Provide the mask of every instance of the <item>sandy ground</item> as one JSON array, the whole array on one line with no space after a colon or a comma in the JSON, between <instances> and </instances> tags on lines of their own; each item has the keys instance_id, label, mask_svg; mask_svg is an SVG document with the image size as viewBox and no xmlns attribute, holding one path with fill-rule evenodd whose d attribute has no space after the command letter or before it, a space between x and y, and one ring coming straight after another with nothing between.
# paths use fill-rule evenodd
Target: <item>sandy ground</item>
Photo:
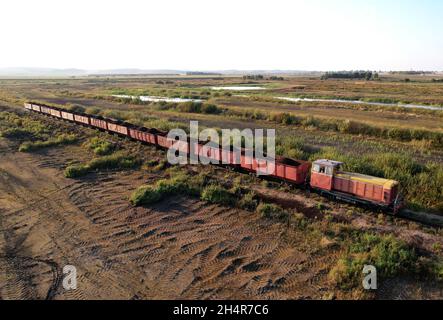
<instances>
[{"instance_id":1,"label":"sandy ground","mask_svg":"<svg viewBox=\"0 0 443 320\"><path fill-rule=\"evenodd\" d=\"M63 168L71 161L86 161L84 149L76 145L47 149L30 154L17 152L17 146L0 138L0 299L249 299L309 299L330 298L335 290L327 282L327 274L336 261L339 253L327 239L318 244L311 243L304 232L288 229L286 225L262 219L255 213L208 204L197 199L173 196L153 206L134 208L128 203L128 197L135 187L153 180L153 175L141 170L92 174L77 180L63 177ZM403 220L379 224L375 214L355 213L348 217L349 206L336 204L295 190L288 192L264 188L259 185L252 187L262 197L303 213L310 219L325 219L317 207L320 202L330 207L334 219L342 220L358 230L391 233L424 252L430 252L437 242L443 247L443 239L439 234ZM411 278L397 278L381 283L376 297L384 299L430 298L434 299L443 297L442 284ZM77 267L78 284L76 290L67 291L62 287L63 269L67 264Z\"/></svg>"},{"instance_id":2,"label":"sandy ground","mask_svg":"<svg viewBox=\"0 0 443 320\"><path fill-rule=\"evenodd\" d=\"M306 250L298 250L285 241L283 225L263 221L256 214L206 204L196 199L173 197L150 208L132 208L126 197L145 178L138 172L130 172L92 175L82 180L72 180L64 178L60 169L61 163L69 159L74 151L71 147L32 155L15 152L8 147L3 139L1 143L0 164L0 253L0 298L5 299L78 299L225 298L320 298L329 289L322 285L327 272L324 261L331 257ZM69 264L77 267L78 285L77 290L65 291L62 285L62 267Z\"/></svg>"}]
</instances>

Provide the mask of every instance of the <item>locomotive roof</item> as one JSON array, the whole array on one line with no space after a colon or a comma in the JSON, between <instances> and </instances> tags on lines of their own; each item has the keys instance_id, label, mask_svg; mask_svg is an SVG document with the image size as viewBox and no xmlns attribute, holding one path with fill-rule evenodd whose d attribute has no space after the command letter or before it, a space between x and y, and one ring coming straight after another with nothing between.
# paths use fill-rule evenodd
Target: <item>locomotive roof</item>
<instances>
[{"instance_id":1,"label":"locomotive roof","mask_svg":"<svg viewBox=\"0 0 443 320\"><path fill-rule=\"evenodd\" d=\"M333 160L323 159L319 159L314 161L315 164L331 166L338 166L343 164L343 162Z\"/></svg>"},{"instance_id":2,"label":"locomotive roof","mask_svg":"<svg viewBox=\"0 0 443 320\"><path fill-rule=\"evenodd\" d=\"M394 180L377 177L362 174L358 173L348 172L338 172L333 175L336 177L349 180L359 181L372 184L381 186L387 189L390 189L394 187L394 186L398 184L398 182Z\"/></svg>"}]
</instances>

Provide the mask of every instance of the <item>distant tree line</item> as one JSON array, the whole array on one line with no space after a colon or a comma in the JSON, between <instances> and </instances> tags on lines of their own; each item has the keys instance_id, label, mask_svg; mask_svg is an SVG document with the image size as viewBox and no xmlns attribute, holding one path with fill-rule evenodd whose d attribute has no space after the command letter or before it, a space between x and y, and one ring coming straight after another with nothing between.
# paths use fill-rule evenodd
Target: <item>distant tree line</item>
<instances>
[{"instance_id":1,"label":"distant tree line","mask_svg":"<svg viewBox=\"0 0 443 320\"><path fill-rule=\"evenodd\" d=\"M432 71L416 71L410 70L412 71L391 71L388 73L393 74L411 75L420 75L433 74L436 72Z\"/></svg>"},{"instance_id":2,"label":"distant tree line","mask_svg":"<svg viewBox=\"0 0 443 320\"><path fill-rule=\"evenodd\" d=\"M360 79L371 80L375 80L379 79L379 76L377 72L367 71L340 71L336 72L326 72L326 73L322 75L321 79L323 80L332 79Z\"/></svg>"},{"instance_id":3,"label":"distant tree line","mask_svg":"<svg viewBox=\"0 0 443 320\"><path fill-rule=\"evenodd\" d=\"M243 78L245 80L262 80L266 78L263 75L259 74L255 74L253 75L244 75ZM284 78L280 76L271 76L266 79L273 80L284 80Z\"/></svg>"},{"instance_id":4,"label":"distant tree line","mask_svg":"<svg viewBox=\"0 0 443 320\"><path fill-rule=\"evenodd\" d=\"M245 80L263 80L264 78L264 76L260 74L255 74L257 75L244 75L243 78Z\"/></svg>"}]
</instances>

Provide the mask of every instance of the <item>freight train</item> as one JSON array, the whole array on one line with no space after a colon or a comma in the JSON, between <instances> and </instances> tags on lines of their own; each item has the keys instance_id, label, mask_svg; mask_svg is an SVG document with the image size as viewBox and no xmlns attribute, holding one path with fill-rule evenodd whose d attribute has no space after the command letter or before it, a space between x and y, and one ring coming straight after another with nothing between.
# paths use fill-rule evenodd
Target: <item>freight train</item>
<instances>
[{"instance_id":1,"label":"freight train","mask_svg":"<svg viewBox=\"0 0 443 320\"><path fill-rule=\"evenodd\" d=\"M184 142L174 146L189 155L191 150L200 157L216 160L228 159L226 166L251 173L262 173L266 169L267 177L293 185L306 187L326 197L341 201L367 206L395 214L403 207L403 202L397 181L356 173L342 171L343 162L324 159L320 159L313 162L292 159L284 157L276 157L272 165L268 164L266 159L254 156L242 149L239 157L234 156L234 150L220 147L208 146L203 141L193 142L196 144L191 149L189 139L188 143ZM63 109L38 103L30 102L24 104L25 109L67 121L126 137L165 149L170 148L176 141L167 138L167 132L161 131L154 128L147 128L138 126L122 121Z\"/></svg>"}]
</instances>

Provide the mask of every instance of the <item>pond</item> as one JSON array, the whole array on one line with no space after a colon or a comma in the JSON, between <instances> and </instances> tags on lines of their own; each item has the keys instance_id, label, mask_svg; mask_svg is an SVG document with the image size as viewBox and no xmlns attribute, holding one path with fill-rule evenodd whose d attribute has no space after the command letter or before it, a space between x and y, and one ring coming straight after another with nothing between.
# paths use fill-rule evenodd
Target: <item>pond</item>
<instances>
[{"instance_id":1,"label":"pond","mask_svg":"<svg viewBox=\"0 0 443 320\"><path fill-rule=\"evenodd\" d=\"M359 104L379 106L394 107L415 108L422 109L435 110L439 110L443 111L443 107L435 106L424 105L412 104L392 103L374 102L369 102L358 100L331 99L309 98L304 98L282 97L275 97L275 98L288 101L295 102L305 101L312 102L333 102L342 103Z\"/></svg>"},{"instance_id":2,"label":"pond","mask_svg":"<svg viewBox=\"0 0 443 320\"><path fill-rule=\"evenodd\" d=\"M238 91L242 91L259 90L264 90L267 88L255 86L217 86L215 87L211 87L212 90L223 90Z\"/></svg>"},{"instance_id":3,"label":"pond","mask_svg":"<svg viewBox=\"0 0 443 320\"><path fill-rule=\"evenodd\" d=\"M134 99L138 98L142 101L158 102L162 101L169 102L177 103L190 102L190 101L195 102L202 102L202 100L201 99L197 99L177 98L164 97L156 96L140 96L120 95L113 95L111 96L121 98Z\"/></svg>"}]
</instances>

